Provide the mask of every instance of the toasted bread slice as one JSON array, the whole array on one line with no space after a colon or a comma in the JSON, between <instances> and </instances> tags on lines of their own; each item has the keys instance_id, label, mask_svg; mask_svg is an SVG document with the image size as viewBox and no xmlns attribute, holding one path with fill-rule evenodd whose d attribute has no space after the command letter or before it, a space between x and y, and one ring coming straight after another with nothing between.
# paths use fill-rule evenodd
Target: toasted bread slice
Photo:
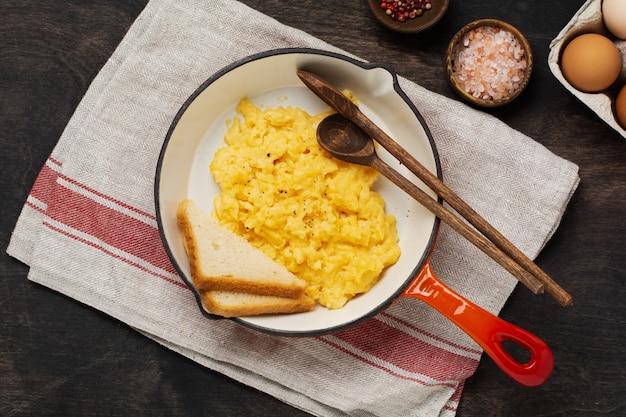
<instances>
[{"instance_id":1,"label":"toasted bread slice","mask_svg":"<svg viewBox=\"0 0 626 417\"><path fill-rule=\"evenodd\" d=\"M294 275L285 268L275 262L261 251L253 246L242 237L219 225L218 221L203 210L192 200L186 199L179 204L177 212L178 223L183 232L185 248L189 258L193 283L196 288L203 290L211 290L230 291L297 299L304 294L307 283Z\"/></svg>"},{"instance_id":2,"label":"toasted bread slice","mask_svg":"<svg viewBox=\"0 0 626 417\"><path fill-rule=\"evenodd\" d=\"M252 294L228 291L201 291L202 301L207 310L214 314L226 317L238 317L268 314L293 313L305 312L311 310L315 303L312 299L305 295L298 298L290 298Z\"/></svg>"}]
</instances>

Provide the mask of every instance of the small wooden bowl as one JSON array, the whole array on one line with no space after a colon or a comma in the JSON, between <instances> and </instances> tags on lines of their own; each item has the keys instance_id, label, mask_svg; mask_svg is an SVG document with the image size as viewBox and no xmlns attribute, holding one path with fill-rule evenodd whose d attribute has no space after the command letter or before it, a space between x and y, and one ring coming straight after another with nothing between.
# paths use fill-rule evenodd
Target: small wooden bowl
<instances>
[{"instance_id":1,"label":"small wooden bowl","mask_svg":"<svg viewBox=\"0 0 626 417\"><path fill-rule=\"evenodd\" d=\"M426 11L420 16L413 19L408 19L402 22L393 19L385 13L385 11L381 8L378 0L368 0L369 7L375 18L384 26L396 32L407 34L415 34L427 30L439 22L446 12L449 5L449 0L431 0L432 9Z\"/></svg>"},{"instance_id":2,"label":"small wooden bowl","mask_svg":"<svg viewBox=\"0 0 626 417\"><path fill-rule=\"evenodd\" d=\"M456 33L450 42L447 49L445 57L446 77L452 89L462 98L468 102L477 106L490 108L503 106L509 103L519 96L523 90L527 87L532 73L533 61L532 51L529 42L517 28L503 21L495 19L480 19L467 24ZM484 26L498 27L511 33L518 40L524 51L524 55L527 65L522 79L518 88L512 93L506 97L499 99L484 99L475 97L471 94L464 90L454 76L454 57L453 55L455 46L461 41L465 34L478 27Z\"/></svg>"}]
</instances>

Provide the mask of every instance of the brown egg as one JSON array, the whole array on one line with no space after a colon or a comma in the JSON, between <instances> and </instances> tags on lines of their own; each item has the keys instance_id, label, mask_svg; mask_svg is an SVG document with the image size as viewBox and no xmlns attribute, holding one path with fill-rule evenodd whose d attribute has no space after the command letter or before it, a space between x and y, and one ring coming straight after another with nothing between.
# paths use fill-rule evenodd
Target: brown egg
<instances>
[{"instance_id":1,"label":"brown egg","mask_svg":"<svg viewBox=\"0 0 626 417\"><path fill-rule=\"evenodd\" d=\"M615 102L615 111L616 117L619 123L626 129L626 85L621 88L619 93Z\"/></svg>"},{"instance_id":2,"label":"brown egg","mask_svg":"<svg viewBox=\"0 0 626 417\"><path fill-rule=\"evenodd\" d=\"M612 41L603 35L592 33L587 33L574 38L564 49L561 59L561 69L564 76L573 87L584 92L599 92L611 86L617 79L621 71L622 62L620 52Z\"/></svg>"}]
</instances>

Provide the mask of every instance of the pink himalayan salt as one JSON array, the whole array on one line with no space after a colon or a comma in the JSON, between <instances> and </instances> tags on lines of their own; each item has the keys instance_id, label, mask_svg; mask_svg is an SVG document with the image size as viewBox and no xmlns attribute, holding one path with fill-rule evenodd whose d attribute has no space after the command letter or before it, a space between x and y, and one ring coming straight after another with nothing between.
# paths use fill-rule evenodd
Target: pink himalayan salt
<instances>
[{"instance_id":1,"label":"pink himalayan salt","mask_svg":"<svg viewBox=\"0 0 626 417\"><path fill-rule=\"evenodd\" d=\"M524 55L524 50L517 39L508 31L496 27L482 26L469 31L463 37L453 50L453 75L461 87L474 97L488 100L492 99L496 100L507 97L519 88L527 65Z\"/></svg>"}]
</instances>

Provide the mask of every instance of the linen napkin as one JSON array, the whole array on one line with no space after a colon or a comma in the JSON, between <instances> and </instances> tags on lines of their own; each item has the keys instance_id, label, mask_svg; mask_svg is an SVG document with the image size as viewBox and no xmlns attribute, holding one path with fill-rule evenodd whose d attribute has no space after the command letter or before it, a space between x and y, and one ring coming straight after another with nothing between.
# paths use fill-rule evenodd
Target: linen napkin
<instances>
[{"instance_id":1,"label":"linen napkin","mask_svg":"<svg viewBox=\"0 0 626 417\"><path fill-rule=\"evenodd\" d=\"M7 252L30 266L28 278L109 314L161 344L205 366L265 392L313 415L406 416L454 416L465 379L475 371L482 353L477 344L431 308L416 300L404 298L382 313L355 328L322 337L292 338L263 334L226 320L210 321L201 315L192 295L171 265L159 239L154 208L153 181L158 155L170 123L183 102L211 74L243 56L273 48L306 47L345 52L232 0L151 0L89 88L32 188L14 231ZM529 256L535 257L557 227L566 206L579 181L578 168L495 118L435 94L401 77L401 86L423 114L432 132L440 154L445 182ZM431 263L442 280L469 299L497 315L517 281L444 224Z\"/></svg>"}]
</instances>

